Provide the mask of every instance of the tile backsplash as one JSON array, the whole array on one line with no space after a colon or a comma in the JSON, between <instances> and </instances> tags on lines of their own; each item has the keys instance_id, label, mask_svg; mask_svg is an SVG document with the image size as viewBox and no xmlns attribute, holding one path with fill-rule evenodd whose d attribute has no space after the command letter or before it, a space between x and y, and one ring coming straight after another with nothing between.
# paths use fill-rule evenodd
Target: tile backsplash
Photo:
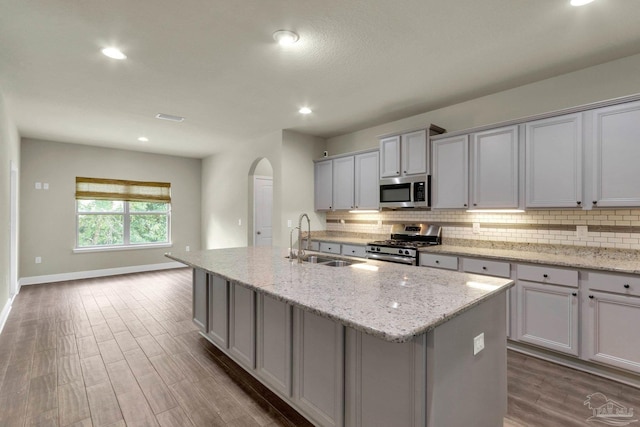
<instances>
[{"instance_id":1,"label":"tile backsplash","mask_svg":"<svg viewBox=\"0 0 640 427\"><path fill-rule=\"evenodd\" d=\"M456 210L418 211L383 211L376 213L365 213L331 212L326 214L326 231L379 234L389 234L393 223L419 223L438 224L443 227L443 238L448 238L511 242L566 245L640 250L640 209L618 209L588 211L578 210L532 210L521 213L473 213Z\"/></svg>"}]
</instances>

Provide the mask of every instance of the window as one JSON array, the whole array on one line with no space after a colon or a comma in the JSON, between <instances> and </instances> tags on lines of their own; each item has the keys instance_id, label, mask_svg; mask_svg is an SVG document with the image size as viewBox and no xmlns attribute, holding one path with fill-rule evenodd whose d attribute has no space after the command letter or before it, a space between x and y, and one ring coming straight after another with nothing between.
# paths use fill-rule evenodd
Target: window
<instances>
[{"instance_id":1,"label":"window","mask_svg":"<svg viewBox=\"0 0 640 427\"><path fill-rule=\"evenodd\" d=\"M170 184L164 183L111 180L77 177L76 182L76 248L81 249L91 248L128 247L170 244Z\"/></svg>"}]
</instances>

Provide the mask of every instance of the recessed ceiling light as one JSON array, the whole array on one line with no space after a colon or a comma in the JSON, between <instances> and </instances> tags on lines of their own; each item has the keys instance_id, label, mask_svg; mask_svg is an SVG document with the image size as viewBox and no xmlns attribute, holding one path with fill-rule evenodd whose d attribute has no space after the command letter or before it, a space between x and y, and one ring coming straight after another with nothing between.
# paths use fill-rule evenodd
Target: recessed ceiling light
<instances>
[{"instance_id":1,"label":"recessed ceiling light","mask_svg":"<svg viewBox=\"0 0 640 427\"><path fill-rule=\"evenodd\" d=\"M594 1L595 0L571 0L570 4L573 6L581 6L585 5Z\"/></svg>"},{"instance_id":2,"label":"recessed ceiling light","mask_svg":"<svg viewBox=\"0 0 640 427\"><path fill-rule=\"evenodd\" d=\"M158 119L172 121L177 122L181 122L185 120L185 118L184 117L167 114L162 113L158 113L155 117Z\"/></svg>"},{"instance_id":3,"label":"recessed ceiling light","mask_svg":"<svg viewBox=\"0 0 640 427\"><path fill-rule=\"evenodd\" d=\"M102 49L102 53L106 56L114 59L123 60L127 58L127 57L123 52L118 49L114 47L110 47Z\"/></svg>"},{"instance_id":4,"label":"recessed ceiling light","mask_svg":"<svg viewBox=\"0 0 640 427\"><path fill-rule=\"evenodd\" d=\"M138 141L143 142L147 142L150 140L146 137L142 136L138 138Z\"/></svg>"},{"instance_id":5,"label":"recessed ceiling light","mask_svg":"<svg viewBox=\"0 0 640 427\"><path fill-rule=\"evenodd\" d=\"M310 108L306 107L303 107L299 109L299 113L304 115L312 113L312 110Z\"/></svg>"},{"instance_id":6,"label":"recessed ceiling light","mask_svg":"<svg viewBox=\"0 0 640 427\"><path fill-rule=\"evenodd\" d=\"M274 40L278 42L280 45L285 46L291 45L295 43L299 40L299 35L293 31L285 30L279 30L275 32L274 31L273 36Z\"/></svg>"}]
</instances>

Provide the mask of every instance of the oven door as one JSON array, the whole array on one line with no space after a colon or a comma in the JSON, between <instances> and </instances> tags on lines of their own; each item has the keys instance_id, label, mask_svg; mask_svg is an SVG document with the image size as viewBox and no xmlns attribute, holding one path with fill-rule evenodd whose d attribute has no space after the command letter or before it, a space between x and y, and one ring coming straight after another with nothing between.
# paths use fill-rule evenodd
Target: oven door
<instances>
[{"instance_id":1,"label":"oven door","mask_svg":"<svg viewBox=\"0 0 640 427\"><path fill-rule=\"evenodd\" d=\"M396 255L375 253L367 252L367 258L376 260L392 262L409 265L416 265L416 258L412 257L408 257Z\"/></svg>"}]
</instances>

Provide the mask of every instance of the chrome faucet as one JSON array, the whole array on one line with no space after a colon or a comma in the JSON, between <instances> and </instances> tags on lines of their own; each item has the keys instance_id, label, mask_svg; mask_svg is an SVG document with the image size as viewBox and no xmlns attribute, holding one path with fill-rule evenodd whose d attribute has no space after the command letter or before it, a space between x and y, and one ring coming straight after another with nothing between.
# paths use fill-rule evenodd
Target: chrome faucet
<instances>
[{"instance_id":1,"label":"chrome faucet","mask_svg":"<svg viewBox=\"0 0 640 427\"><path fill-rule=\"evenodd\" d=\"M304 250L302 247L302 221L303 217L306 217L307 221L308 228L306 244L308 251L310 248L310 219L306 213L302 213L299 218L298 231L298 263L302 263L302 259L304 256Z\"/></svg>"}]
</instances>

